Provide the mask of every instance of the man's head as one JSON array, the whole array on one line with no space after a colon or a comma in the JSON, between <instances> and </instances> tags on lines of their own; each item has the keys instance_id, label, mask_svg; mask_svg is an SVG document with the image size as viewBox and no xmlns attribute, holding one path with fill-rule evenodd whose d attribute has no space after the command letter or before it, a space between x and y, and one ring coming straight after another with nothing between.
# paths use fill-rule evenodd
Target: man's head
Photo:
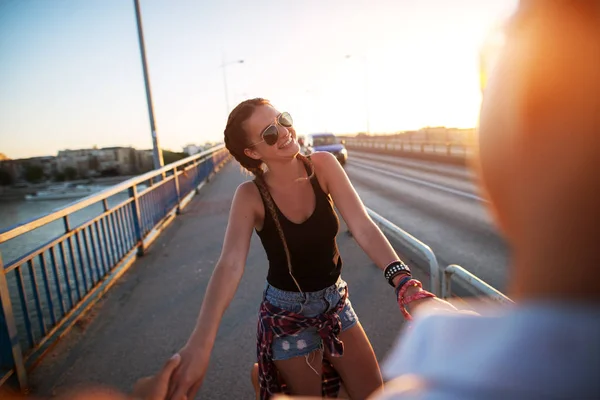
<instances>
[{"instance_id":1,"label":"man's head","mask_svg":"<svg viewBox=\"0 0 600 400\"><path fill-rule=\"evenodd\" d=\"M545 255L552 264L562 262L564 266L562 274L576 280L583 279L587 273L598 273L590 267L587 271L572 268L573 263L588 263L600 235L600 1L537 1L525 1L508 26L506 47L485 92L480 121L480 152L478 165L484 189L491 200L494 214L499 225L512 247L516 260L539 262L536 258ZM519 265L516 275L532 280L524 265ZM558 271L547 271L554 276Z\"/></svg>"}]
</instances>

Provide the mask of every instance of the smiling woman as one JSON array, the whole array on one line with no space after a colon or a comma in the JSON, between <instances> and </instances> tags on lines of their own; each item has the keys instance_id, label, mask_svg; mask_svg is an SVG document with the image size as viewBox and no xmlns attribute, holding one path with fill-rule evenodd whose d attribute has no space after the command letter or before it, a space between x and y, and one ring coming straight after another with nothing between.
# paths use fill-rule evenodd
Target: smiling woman
<instances>
[{"instance_id":1,"label":"smiling woman","mask_svg":"<svg viewBox=\"0 0 600 400\"><path fill-rule=\"evenodd\" d=\"M260 310L257 340L259 397L265 399L283 391L297 395L336 396L342 384L351 398L365 398L383 384L377 359L348 297L348 286L341 276L343 262L338 250L336 239L340 226L334 203L356 240L378 267L384 271L384 277L391 286L410 281L410 270L399 258L379 229L368 216L362 203L340 164L330 152L315 152L309 158L301 155L290 113L277 111L266 99L258 98L242 102L230 113L225 130L225 143L228 150L242 166L254 174L256 178L239 186L234 196L221 257L216 265L203 302L196 328L181 351L182 362L172 381L171 399L194 398L202 382L222 315L234 296L244 270L252 233L256 230L270 262Z\"/></svg>"}]
</instances>

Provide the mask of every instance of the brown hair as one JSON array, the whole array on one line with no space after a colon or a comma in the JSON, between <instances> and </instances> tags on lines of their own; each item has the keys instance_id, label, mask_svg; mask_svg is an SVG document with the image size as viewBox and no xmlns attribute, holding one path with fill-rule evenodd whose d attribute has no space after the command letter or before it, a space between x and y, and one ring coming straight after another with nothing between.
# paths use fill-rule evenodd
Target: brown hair
<instances>
[{"instance_id":1,"label":"brown hair","mask_svg":"<svg viewBox=\"0 0 600 400\"><path fill-rule=\"evenodd\" d=\"M264 162L259 159L254 159L246 155L244 151L249 146L248 135L243 126L244 122L248 120L256 108L260 106L272 106L268 100L261 98L256 98L244 101L234 108L232 112L230 113L224 133L224 138L226 147L230 153L239 163L244 168L250 172L255 176L255 182L273 220L283 245L287 261L288 270L298 289L302 291L292 272L291 257L282 227L280 223L274 202L270 194L264 178ZM308 168L310 172L309 179L314 175L314 167L311 161L299 152L296 157L301 160ZM292 134L295 136L295 132L291 127Z\"/></svg>"}]
</instances>

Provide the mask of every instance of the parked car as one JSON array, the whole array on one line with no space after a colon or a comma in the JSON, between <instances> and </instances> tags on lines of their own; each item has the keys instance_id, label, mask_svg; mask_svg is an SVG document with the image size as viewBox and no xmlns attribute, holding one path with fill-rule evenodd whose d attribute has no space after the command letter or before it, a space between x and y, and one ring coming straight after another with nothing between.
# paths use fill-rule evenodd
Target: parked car
<instances>
[{"instance_id":1,"label":"parked car","mask_svg":"<svg viewBox=\"0 0 600 400\"><path fill-rule=\"evenodd\" d=\"M331 133L315 133L311 134L308 134L303 137L303 146L305 150L305 154L310 154L314 152L321 151L329 152L335 156L342 165L346 163L348 155L345 145L345 140L341 140Z\"/></svg>"}]
</instances>

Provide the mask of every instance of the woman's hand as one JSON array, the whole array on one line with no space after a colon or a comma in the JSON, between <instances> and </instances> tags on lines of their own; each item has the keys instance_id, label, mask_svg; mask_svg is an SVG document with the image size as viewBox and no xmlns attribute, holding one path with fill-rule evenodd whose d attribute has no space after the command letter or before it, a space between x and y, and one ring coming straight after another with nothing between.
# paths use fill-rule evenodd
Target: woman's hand
<instances>
[{"instance_id":1,"label":"woman's hand","mask_svg":"<svg viewBox=\"0 0 600 400\"><path fill-rule=\"evenodd\" d=\"M423 312L423 309L432 309L454 311L459 310L451 304L437 297L429 297L431 298L426 298L412 301L405 306L413 312L418 310ZM405 297L411 296L423 290L421 287L413 286L408 288L406 292Z\"/></svg>"},{"instance_id":2,"label":"woman's hand","mask_svg":"<svg viewBox=\"0 0 600 400\"><path fill-rule=\"evenodd\" d=\"M422 310L426 308L431 309L457 311L457 309L450 303L436 297L430 297L412 301L406 305L407 310L410 308L413 312L418 309ZM423 289L417 286L410 286L406 291L403 297L407 298L423 290ZM395 287L399 284L401 280L407 276L406 274L401 274L397 276L392 280Z\"/></svg>"},{"instance_id":3,"label":"woman's hand","mask_svg":"<svg viewBox=\"0 0 600 400\"><path fill-rule=\"evenodd\" d=\"M190 400L194 398L201 386L208 367L210 351L196 345L191 341L178 352L181 358L179 366L172 378L169 387L169 394L168 399L175 400Z\"/></svg>"},{"instance_id":4,"label":"woman's hand","mask_svg":"<svg viewBox=\"0 0 600 400\"><path fill-rule=\"evenodd\" d=\"M179 353L172 356L163 367L160 372L153 376L140 379L136 383L131 395L134 399L147 400L166 400L169 387L169 383L176 368L180 365L181 359Z\"/></svg>"}]
</instances>

